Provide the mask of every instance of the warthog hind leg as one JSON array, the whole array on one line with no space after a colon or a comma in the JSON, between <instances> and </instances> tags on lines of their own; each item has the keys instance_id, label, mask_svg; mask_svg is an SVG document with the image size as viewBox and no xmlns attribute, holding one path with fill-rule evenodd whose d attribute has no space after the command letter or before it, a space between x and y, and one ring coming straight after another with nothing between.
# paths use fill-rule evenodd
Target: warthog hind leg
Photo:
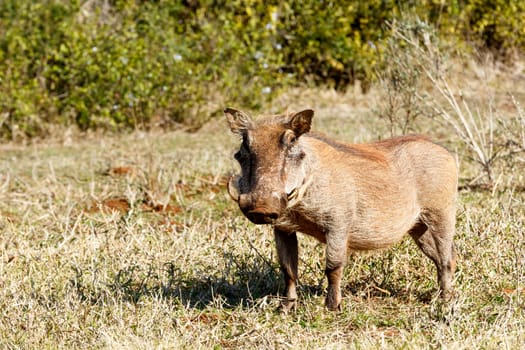
<instances>
[{"instance_id":1,"label":"warthog hind leg","mask_svg":"<svg viewBox=\"0 0 525 350\"><path fill-rule=\"evenodd\" d=\"M455 221L453 215L439 215L436 214L424 216L409 232L412 237L423 252L426 255L433 261L437 269L438 281L442 298L446 300L453 298L453 280L456 263L456 254L453 242L453 238L455 230Z\"/></svg>"}]
</instances>

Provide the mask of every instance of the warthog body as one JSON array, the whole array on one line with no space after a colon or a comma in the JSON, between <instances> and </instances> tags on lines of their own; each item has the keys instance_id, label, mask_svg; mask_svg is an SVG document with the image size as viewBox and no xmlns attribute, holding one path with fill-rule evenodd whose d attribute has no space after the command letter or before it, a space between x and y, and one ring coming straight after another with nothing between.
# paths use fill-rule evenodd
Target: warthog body
<instances>
[{"instance_id":1,"label":"warthog body","mask_svg":"<svg viewBox=\"0 0 525 350\"><path fill-rule=\"evenodd\" d=\"M441 296L448 297L452 292L452 283L455 266L454 236L458 172L455 160L447 150L421 136L405 136L367 144L346 144L309 132L313 114L312 110L253 121L243 112L228 108L225 112L232 131L242 136L243 142L235 157L242 167L242 174L231 178L228 185L229 193L238 203L245 216L255 224L273 224L280 265L284 275L287 298L283 305L285 311L295 306L298 260L297 232L302 232L326 243L326 274L328 281L326 304L330 310L341 309L340 281L348 250L369 250L389 247L408 233L422 250L436 265Z\"/></svg>"}]
</instances>

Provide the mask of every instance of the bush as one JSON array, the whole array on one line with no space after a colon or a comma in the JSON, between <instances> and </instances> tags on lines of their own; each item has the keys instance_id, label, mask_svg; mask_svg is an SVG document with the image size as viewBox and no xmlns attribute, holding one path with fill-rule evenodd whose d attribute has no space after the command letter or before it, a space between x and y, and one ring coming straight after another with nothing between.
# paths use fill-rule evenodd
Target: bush
<instances>
[{"instance_id":1,"label":"bush","mask_svg":"<svg viewBox=\"0 0 525 350\"><path fill-rule=\"evenodd\" d=\"M497 55L505 56L525 48L525 15L525 2L518 0L470 0L465 7L465 27L471 31L466 30L467 33L479 47L488 49L492 51Z\"/></svg>"},{"instance_id":2,"label":"bush","mask_svg":"<svg viewBox=\"0 0 525 350\"><path fill-rule=\"evenodd\" d=\"M506 1L473 0L447 3L435 0L416 1L402 6L394 0L323 2L316 1L208 0L177 1L103 0L80 1L52 0L5 0L0 3L0 137L45 135L52 124L75 125L82 129L99 128L117 130L149 126L153 123L180 124L196 127L220 112L224 105L234 104L255 110L261 108L284 88L297 83L311 82L343 88L359 79L366 86L374 79L374 71L382 68L385 48L391 34L386 24L408 11L437 27L441 35L454 45L470 43L502 53L523 49L525 5L516 0Z\"/></svg>"}]
</instances>

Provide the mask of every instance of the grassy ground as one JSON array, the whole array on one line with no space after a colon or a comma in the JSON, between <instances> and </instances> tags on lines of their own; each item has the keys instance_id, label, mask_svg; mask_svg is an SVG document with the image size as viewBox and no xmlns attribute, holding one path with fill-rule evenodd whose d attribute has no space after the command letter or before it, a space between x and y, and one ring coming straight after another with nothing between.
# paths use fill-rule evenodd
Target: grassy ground
<instances>
[{"instance_id":1,"label":"grassy ground","mask_svg":"<svg viewBox=\"0 0 525 350\"><path fill-rule=\"evenodd\" d=\"M241 216L236 205L227 198L224 179L237 168L231 156L238 142L220 120L193 134L149 132L122 136L67 137L28 145L6 144L0 146L0 348L319 348L496 349L517 349L525 345L525 201L523 168L502 168L493 190L471 187L461 189L456 240L459 256L456 278L458 297L452 313L434 298L437 286L434 267L408 238L387 251L351 256L344 277L342 311L336 314L324 309L323 246L307 236L300 236L300 304L297 311L286 316L277 312L282 286L270 228L254 226ZM350 92L343 96L330 91L295 91L276 105L294 109L307 106L316 108L315 129L348 141L370 141L386 135L387 127L373 117L374 97ZM452 145L460 154L463 186L478 170L476 164L461 157L462 145ZM429 130L440 142L447 143L451 133Z\"/></svg>"}]
</instances>

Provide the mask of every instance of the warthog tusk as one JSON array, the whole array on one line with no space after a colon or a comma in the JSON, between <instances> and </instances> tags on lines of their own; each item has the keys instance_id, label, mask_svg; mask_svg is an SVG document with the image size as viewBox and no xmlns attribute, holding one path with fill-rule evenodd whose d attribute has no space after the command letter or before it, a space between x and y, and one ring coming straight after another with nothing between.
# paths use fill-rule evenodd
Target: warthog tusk
<instances>
[{"instance_id":1,"label":"warthog tusk","mask_svg":"<svg viewBox=\"0 0 525 350\"><path fill-rule=\"evenodd\" d=\"M313 177L311 175L307 177L306 177L303 182L301 186L295 188L287 195L288 197L288 207L292 207L298 203L302 200L304 196L306 191L313 181Z\"/></svg>"},{"instance_id":2,"label":"warthog tusk","mask_svg":"<svg viewBox=\"0 0 525 350\"><path fill-rule=\"evenodd\" d=\"M240 176L238 175L233 175L235 176L231 176L227 184L228 193L233 200L237 202L239 201L240 194L239 189L239 182Z\"/></svg>"}]
</instances>

